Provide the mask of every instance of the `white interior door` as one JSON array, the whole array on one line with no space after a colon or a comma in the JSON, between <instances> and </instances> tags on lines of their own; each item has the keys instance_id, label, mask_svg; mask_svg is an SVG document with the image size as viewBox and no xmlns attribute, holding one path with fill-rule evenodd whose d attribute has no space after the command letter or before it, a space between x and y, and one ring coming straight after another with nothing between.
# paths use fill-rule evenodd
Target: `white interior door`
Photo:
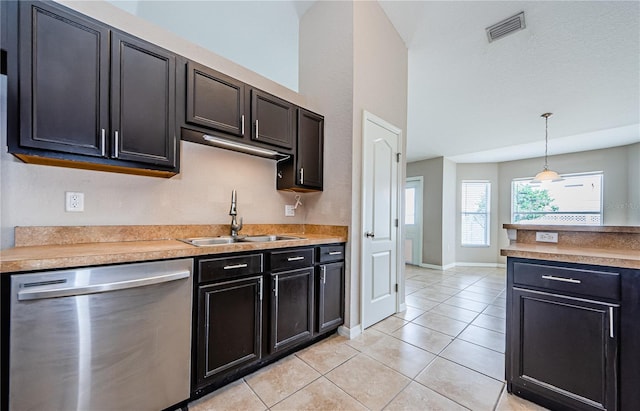
<instances>
[{"instance_id":1,"label":"white interior door","mask_svg":"<svg viewBox=\"0 0 640 411\"><path fill-rule=\"evenodd\" d=\"M363 206L362 213L363 243L362 247L363 297L363 305L362 320L364 329L395 313L397 309L397 285L398 225L399 184L398 179L399 164L398 156L401 138L401 130L369 113L364 112L363 125Z\"/></svg>"},{"instance_id":2,"label":"white interior door","mask_svg":"<svg viewBox=\"0 0 640 411\"><path fill-rule=\"evenodd\" d=\"M423 185L423 176L411 177L406 179L405 190L405 215L404 222L405 228L404 261L409 264L420 265L422 261L422 232L423 228L422 221L423 211L422 207Z\"/></svg>"}]
</instances>

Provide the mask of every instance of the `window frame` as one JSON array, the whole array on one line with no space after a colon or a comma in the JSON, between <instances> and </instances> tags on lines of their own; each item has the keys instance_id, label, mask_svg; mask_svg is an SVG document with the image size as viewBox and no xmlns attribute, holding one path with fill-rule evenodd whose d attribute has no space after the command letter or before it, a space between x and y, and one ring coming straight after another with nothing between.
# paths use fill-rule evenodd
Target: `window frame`
<instances>
[{"instance_id":1,"label":"window frame","mask_svg":"<svg viewBox=\"0 0 640 411\"><path fill-rule=\"evenodd\" d=\"M564 214L570 214L599 215L600 224L577 224L565 223L559 224L547 221L538 223L532 222L534 220L520 220L517 222L514 221L515 214L526 214L522 212L516 213L515 206L516 202L515 183L526 181L530 182L535 178L533 177L515 178L511 180L510 213L510 218L511 224L551 225L587 226L593 225L600 226L604 225L604 190L605 188L604 171L600 170L586 172L561 174L560 177L565 179L575 177L600 175L600 188L599 199L600 205L599 212L566 211L548 212L539 212L535 214L545 215Z\"/></svg>"},{"instance_id":2,"label":"window frame","mask_svg":"<svg viewBox=\"0 0 640 411\"><path fill-rule=\"evenodd\" d=\"M460 191L460 247L479 248L487 248L491 246L491 228L490 224L491 220L491 180L461 180ZM464 185L469 183L476 184L481 183L485 185L486 189L486 206L484 212L476 212L466 211L463 202ZM465 230L464 217L468 215L481 215L485 216L484 242L482 244L466 243L464 242L465 236Z\"/></svg>"}]
</instances>

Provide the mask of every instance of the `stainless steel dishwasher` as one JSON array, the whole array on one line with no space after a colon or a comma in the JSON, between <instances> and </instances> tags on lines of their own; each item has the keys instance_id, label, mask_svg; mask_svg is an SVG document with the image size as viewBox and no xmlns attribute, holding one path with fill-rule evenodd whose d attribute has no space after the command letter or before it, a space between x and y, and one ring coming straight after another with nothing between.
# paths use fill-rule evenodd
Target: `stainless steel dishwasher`
<instances>
[{"instance_id":1,"label":"stainless steel dishwasher","mask_svg":"<svg viewBox=\"0 0 640 411\"><path fill-rule=\"evenodd\" d=\"M96 267L28 274L11 275L11 293L9 355L9 408L16 411L33 410L88 410L141 410L159 411L189 398L190 390L190 355L193 258L153 262Z\"/></svg>"}]
</instances>

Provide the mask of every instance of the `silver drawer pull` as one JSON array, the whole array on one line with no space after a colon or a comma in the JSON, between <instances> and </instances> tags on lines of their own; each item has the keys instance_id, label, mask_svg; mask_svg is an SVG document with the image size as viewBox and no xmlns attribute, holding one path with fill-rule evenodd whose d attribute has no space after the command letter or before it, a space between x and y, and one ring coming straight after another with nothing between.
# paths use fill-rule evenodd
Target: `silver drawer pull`
<instances>
[{"instance_id":1,"label":"silver drawer pull","mask_svg":"<svg viewBox=\"0 0 640 411\"><path fill-rule=\"evenodd\" d=\"M544 275L543 274L542 279L564 282L576 284L580 284L582 280L578 280L570 278L557 277L549 275Z\"/></svg>"},{"instance_id":2,"label":"silver drawer pull","mask_svg":"<svg viewBox=\"0 0 640 411\"><path fill-rule=\"evenodd\" d=\"M331 252L327 253L331 256L332 255L340 255L343 253L340 251L334 251L336 252Z\"/></svg>"},{"instance_id":3,"label":"silver drawer pull","mask_svg":"<svg viewBox=\"0 0 640 411\"><path fill-rule=\"evenodd\" d=\"M304 260L306 258L303 256L299 256L297 257L289 257L287 260L288 262Z\"/></svg>"},{"instance_id":4,"label":"silver drawer pull","mask_svg":"<svg viewBox=\"0 0 640 411\"><path fill-rule=\"evenodd\" d=\"M609 318L610 338L614 338L614 316L613 307L609 307Z\"/></svg>"},{"instance_id":5,"label":"silver drawer pull","mask_svg":"<svg viewBox=\"0 0 640 411\"><path fill-rule=\"evenodd\" d=\"M224 270L234 269L245 268L249 265L245 263L241 263L243 264L240 264L224 266Z\"/></svg>"}]
</instances>

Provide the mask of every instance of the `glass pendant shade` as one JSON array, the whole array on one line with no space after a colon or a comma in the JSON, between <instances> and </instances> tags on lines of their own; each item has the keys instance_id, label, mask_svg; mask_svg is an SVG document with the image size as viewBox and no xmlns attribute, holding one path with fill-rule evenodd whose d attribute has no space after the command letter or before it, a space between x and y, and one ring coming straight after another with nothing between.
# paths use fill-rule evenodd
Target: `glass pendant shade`
<instances>
[{"instance_id":1,"label":"glass pendant shade","mask_svg":"<svg viewBox=\"0 0 640 411\"><path fill-rule=\"evenodd\" d=\"M553 113L545 113L540 116L545 118L545 163L543 171L539 172L532 181L532 183L549 182L554 182L561 181L564 179L556 172L548 169L548 119Z\"/></svg>"}]
</instances>

